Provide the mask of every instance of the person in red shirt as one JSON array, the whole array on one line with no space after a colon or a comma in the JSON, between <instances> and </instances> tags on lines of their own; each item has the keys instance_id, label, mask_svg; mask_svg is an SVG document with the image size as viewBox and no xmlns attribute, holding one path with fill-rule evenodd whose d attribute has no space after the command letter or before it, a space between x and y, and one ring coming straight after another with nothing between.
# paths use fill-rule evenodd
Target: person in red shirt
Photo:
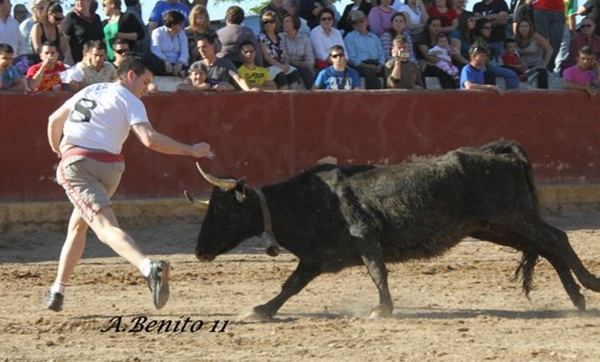
<instances>
[{"instance_id":1,"label":"person in red shirt","mask_svg":"<svg viewBox=\"0 0 600 362\"><path fill-rule=\"evenodd\" d=\"M553 50L552 56L547 68L551 72L555 67L555 60L562 41L566 21L564 0L539 0L534 2L534 19L535 31L544 37L550 44Z\"/></svg>"},{"instance_id":2,"label":"person in red shirt","mask_svg":"<svg viewBox=\"0 0 600 362\"><path fill-rule=\"evenodd\" d=\"M433 4L427 8L427 12L430 17L435 17L440 19L442 23L441 32L448 34L457 29L459 16L458 12L452 7L448 5L448 0L434 0Z\"/></svg>"},{"instance_id":3,"label":"person in red shirt","mask_svg":"<svg viewBox=\"0 0 600 362\"><path fill-rule=\"evenodd\" d=\"M45 42L42 46L40 54L41 62L34 65L28 68L26 76L29 89L38 92L42 91L63 90L63 85L59 73L66 70L65 65L59 61L59 52L55 45L49 42Z\"/></svg>"}]
</instances>

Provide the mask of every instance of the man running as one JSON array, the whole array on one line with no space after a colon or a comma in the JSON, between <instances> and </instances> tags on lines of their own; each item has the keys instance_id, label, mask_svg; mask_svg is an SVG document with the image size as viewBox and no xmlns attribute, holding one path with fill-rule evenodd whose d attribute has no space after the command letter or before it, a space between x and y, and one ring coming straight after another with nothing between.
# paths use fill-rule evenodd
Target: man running
<instances>
[{"instance_id":1,"label":"man running","mask_svg":"<svg viewBox=\"0 0 600 362\"><path fill-rule=\"evenodd\" d=\"M145 108L140 99L147 91L154 77L148 66L140 58L133 56L124 60L117 70L117 81L113 83L102 83L91 85L77 93L49 117L48 138L51 148L61 159L57 172L57 181L64 189L74 208L70 218L66 240L62 249L56 279L45 299L46 308L57 312L62 310L65 291L76 265L83 253L86 241L86 232L89 226L102 242L108 245L118 254L137 267L145 278L151 291L155 308L160 309L167 303L169 296L169 264L165 261L152 261L143 254L132 238L119 227L110 199L117 188L124 169L124 160L120 152L131 128L143 145L157 152L175 155L184 155L199 158L212 155L208 143L189 145L181 143L154 130L148 119Z\"/></svg>"}]
</instances>

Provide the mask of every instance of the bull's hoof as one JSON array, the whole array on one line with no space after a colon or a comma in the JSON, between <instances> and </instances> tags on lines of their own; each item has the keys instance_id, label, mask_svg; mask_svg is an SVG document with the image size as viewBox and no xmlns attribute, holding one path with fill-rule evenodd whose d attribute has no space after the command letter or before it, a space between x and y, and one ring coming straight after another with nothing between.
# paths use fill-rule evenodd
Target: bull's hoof
<instances>
[{"instance_id":1,"label":"bull's hoof","mask_svg":"<svg viewBox=\"0 0 600 362\"><path fill-rule=\"evenodd\" d=\"M375 319L382 318L388 318L392 316L392 309L393 308L380 305L379 305L374 308L371 311L369 318Z\"/></svg>"},{"instance_id":2,"label":"bull's hoof","mask_svg":"<svg viewBox=\"0 0 600 362\"><path fill-rule=\"evenodd\" d=\"M254 308L253 309L253 310L247 313L243 316L244 319L255 320L262 320L271 319L273 315L273 314L269 313L264 306L259 306Z\"/></svg>"},{"instance_id":3,"label":"bull's hoof","mask_svg":"<svg viewBox=\"0 0 600 362\"><path fill-rule=\"evenodd\" d=\"M573 300L573 302L577 309L581 312L585 312L586 310L586 301L584 296L582 295L579 296L581 297L576 300Z\"/></svg>"}]
</instances>

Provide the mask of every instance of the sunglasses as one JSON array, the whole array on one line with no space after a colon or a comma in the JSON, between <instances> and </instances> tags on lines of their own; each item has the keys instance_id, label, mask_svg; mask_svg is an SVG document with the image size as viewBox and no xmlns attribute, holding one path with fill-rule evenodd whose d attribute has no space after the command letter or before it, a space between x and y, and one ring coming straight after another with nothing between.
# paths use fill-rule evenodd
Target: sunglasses
<instances>
[{"instance_id":1,"label":"sunglasses","mask_svg":"<svg viewBox=\"0 0 600 362\"><path fill-rule=\"evenodd\" d=\"M345 55L344 53L339 53L337 54L331 54L330 56L332 59L336 59L342 57L346 56Z\"/></svg>"},{"instance_id":2,"label":"sunglasses","mask_svg":"<svg viewBox=\"0 0 600 362\"><path fill-rule=\"evenodd\" d=\"M592 24L583 24L579 27L584 28L590 28L594 25Z\"/></svg>"},{"instance_id":3,"label":"sunglasses","mask_svg":"<svg viewBox=\"0 0 600 362\"><path fill-rule=\"evenodd\" d=\"M53 14L53 18L57 21L62 21L64 18L64 16L54 16Z\"/></svg>"},{"instance_id":4,"label":"sunglasses","mask_svg":"<svg viewBox=\"0 0 600 362\"><path fill-rule=\"evenodd\" d=\"M129 51L129 49L117 49L119 50L114 50L115 53L121 55L122 55Z\"/></svg>"},{"instance_id":5,"label":"sunglasses","mask_svg":"<svg viewBox=\"0 0 600 362\"><path fill-rule=\"evenodd\" d=\"M262 23L266 25L267 24L275 24L275 21L273 20L263 20Z\"/></svg>"},{"instance_id":6,"label":"sunglasses","mask_svg":"<svg viewBox=\"0 0 600 362\"><path fill-rule=\"evenodd\" d=\"M324 17L319 20L323 21L331 21L334 19L331 17Z\"/></svg>"}]
</instances>

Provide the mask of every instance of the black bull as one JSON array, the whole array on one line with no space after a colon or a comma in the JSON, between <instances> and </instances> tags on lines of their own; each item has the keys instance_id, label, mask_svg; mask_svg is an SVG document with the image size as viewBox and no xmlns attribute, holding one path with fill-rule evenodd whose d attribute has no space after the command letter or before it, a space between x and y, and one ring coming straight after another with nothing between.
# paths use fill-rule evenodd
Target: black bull
<instances>
[{"instance_id":1,"label":"black bull","mask_svg":"<svg viewBox=\"0 0 600 362\"><path fill-rule=\"evenodd\" d=\"M383 167L325 165L316 167L285 181L256 190L248 189L244 180L219 179L202 172L205 178L215 186L198 238L196 256L200 261L210 261L240 244L245 239L259 235L265 231L264 214L271 214L272 234L280 245L299 258L298 267L285 282L280 293L270 301L253 309L254 318L272 317L288 299L302 290L309 282L322 273L339 271L346 267L364 264L379 290L379 304L371 311L371 316L387 316L392 313L393 305L388 286L386 262L396 262L440 256L467 236L514 248L523 253L514 277L521 277L524 291L529 297L535 265L540 256L546 258L554 268L573 303L579 310L585 310L585 300L572 274L587 288L600 293L600 280L588 271L572 248L565 233L547 223L540 217L530 161L520 145L511 141L498 141L479 147L458 149L443 156L422 162L406 163ZM261 208L260 190L268 208Z\"/></svg>"}]
</instances>

